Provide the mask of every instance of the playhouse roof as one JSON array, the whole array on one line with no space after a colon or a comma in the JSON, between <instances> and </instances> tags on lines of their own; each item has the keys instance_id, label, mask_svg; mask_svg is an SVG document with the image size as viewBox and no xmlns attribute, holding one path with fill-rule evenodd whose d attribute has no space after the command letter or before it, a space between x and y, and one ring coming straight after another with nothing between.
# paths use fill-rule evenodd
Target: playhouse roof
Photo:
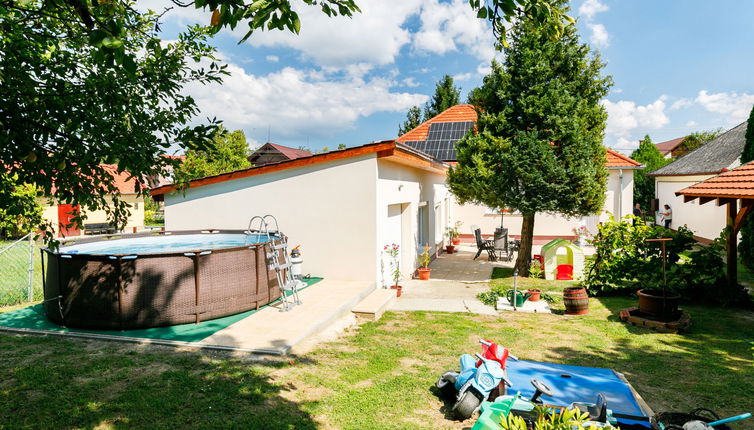
<instances>
[{"instance_id":1,"label":"playhouse roof","mask_svg":"<svg viewBox=\"0 0 754 430\"><path fill-rule=\"evenodd\" d=\"M579 246L567 240L561 238L557 238L542 246L542 252L543 254L547 251L556 249L562 246L568 247L575 250L582 251Z\"/></svg>"}]
</instances>

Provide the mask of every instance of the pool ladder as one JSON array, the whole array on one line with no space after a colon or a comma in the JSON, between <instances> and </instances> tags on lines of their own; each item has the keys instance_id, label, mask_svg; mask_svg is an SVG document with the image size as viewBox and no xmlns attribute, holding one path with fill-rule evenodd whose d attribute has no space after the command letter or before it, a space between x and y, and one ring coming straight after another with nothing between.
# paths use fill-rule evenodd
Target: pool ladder
<instances>
[{"instance_id":1,"label":"pool ladder","mask_svg":"<svg viewBox=\"0 0 754 430\"><path fill-rule=\"evenodd\" d=\"M289 311L293 306L303 304L299 296L298 289L304 282L293 277L291 269L292 264L288 250L288 245L284 235L280 233L278 222L274 216L270 215L262 216L255 216L250 219L248 227L245 233L248 235L255 233L262 235L266 235L272 251L266 254L267 259L270 263L271 267L275 270L277 279L281 294L281 299L283 306L279 311L284 312ZM252 229L253 225L256 220L259 224L259 229ZM288 294L290 291L292 298L292 302L288 302ZM269 227L273 221L275 229L270 231ZM281 249L284 257L281 263L280 254Z\"/></svg>"}]
</instances>

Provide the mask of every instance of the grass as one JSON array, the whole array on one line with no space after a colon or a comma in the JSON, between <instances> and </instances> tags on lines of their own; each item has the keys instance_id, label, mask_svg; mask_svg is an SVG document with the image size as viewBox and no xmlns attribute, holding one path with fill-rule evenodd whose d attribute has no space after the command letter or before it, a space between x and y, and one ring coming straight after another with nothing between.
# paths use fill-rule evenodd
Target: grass
<instances>
[{"instance_id":1,"label":"grass","mask_svg":"<svg viewBox=\"0 0 754 430\"><path fill-rule=\"evenodd\" d=\"M710 407L727 416L749 411L754 390L753 349L754 313L732 309L689 307L695 325L687 335L662 334L624 324L617 319L619 310L634 304L633 298L590 298L591 314L579 317L506 313L499 316L422 312L386 313L380 321L366 324L294 361L282 360L252 361L215 353L201 353L162 348L54 338L0 335L0 373L6 376L0 382L0 428L228 428L303 429L326 428L359 429L416 429L459 428L472 422L459 423L448 419L448 406L433 393L433 383L442 372L456 367L459 354L476 351L479 337L494 339L524 359L611 368L623 373L655 411L687 410L700 406ZM565 283L522 279L519 285L553 292L561 290ZM510 284L511 278L500 277L492 283L500 285ZM733 429L744 429L746 425L732 425ZM562 302L552 306L562 310Z\"/></svg>"}]
</instances>

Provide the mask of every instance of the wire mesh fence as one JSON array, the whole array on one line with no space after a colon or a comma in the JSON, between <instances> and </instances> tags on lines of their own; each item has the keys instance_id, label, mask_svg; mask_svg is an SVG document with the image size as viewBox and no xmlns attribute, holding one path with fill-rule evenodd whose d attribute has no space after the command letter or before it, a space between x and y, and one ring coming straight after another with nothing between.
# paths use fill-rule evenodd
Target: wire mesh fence
<instances>
[{"instance_id":1,"label":"wire mesh fence","mask_svg":"<svg viewBox=\"0 0 754 430\"><path fill-rule=\"evenodd\" d=\"M42 274L41 255L33 239L33 235L31 233L15 241L8 241L0 240L0 307L14 305L27 302L42 300L43 296L42 285Z\"/></svg>"}]
</instances>

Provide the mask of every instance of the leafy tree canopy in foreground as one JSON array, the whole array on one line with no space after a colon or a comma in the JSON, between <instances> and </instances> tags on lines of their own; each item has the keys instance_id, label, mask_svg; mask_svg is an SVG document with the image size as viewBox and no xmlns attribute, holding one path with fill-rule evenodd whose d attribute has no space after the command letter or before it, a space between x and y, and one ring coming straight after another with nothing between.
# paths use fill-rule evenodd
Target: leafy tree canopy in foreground
<instances>
[{"instance_id":1,"label":"leafy tree canopy in foreground","mask_svg":"<svg viewBox=\"0 0 754 430\"><path fill-rule=\"evenodd\" d=\"M471 92L470 101L479 107L478 133L470 133L456 144L459 166L450 170L448 179L451 189L461 202L481 203L491 207L507 207L520 211L523 217L521 248L515 266L523 276L528 274L535 216L536 212L551 212L571 216L589 215L601 211L604 203L607 177L604 148L602 142L607 114L599 102L606 94L611 84L611 78L600 75L603 64L597 56L590 56L589 47L580 43L574 27L566 27L561 37L555 40L538 30L535 22L525 19L513 25L511 46L505 50L506 57L504 65L493 62L491 74L484 78L483 85Z\"/></svg>"},{"instance_id":2,"label":"leafy tree canopy in foreground","mask_svg":"<svg viewBox=\"0 0 754 430\"><path fill-rule=\"evenodd\" d=\"M249 160L250 150L242 130L237 130L233 132L228 132L221 126L213 137L213 144L205 149L187 151L185 159L175 171L176 181L185 182L189 180L228 172L251 167Z\"/></svg>"}]
</instances>

